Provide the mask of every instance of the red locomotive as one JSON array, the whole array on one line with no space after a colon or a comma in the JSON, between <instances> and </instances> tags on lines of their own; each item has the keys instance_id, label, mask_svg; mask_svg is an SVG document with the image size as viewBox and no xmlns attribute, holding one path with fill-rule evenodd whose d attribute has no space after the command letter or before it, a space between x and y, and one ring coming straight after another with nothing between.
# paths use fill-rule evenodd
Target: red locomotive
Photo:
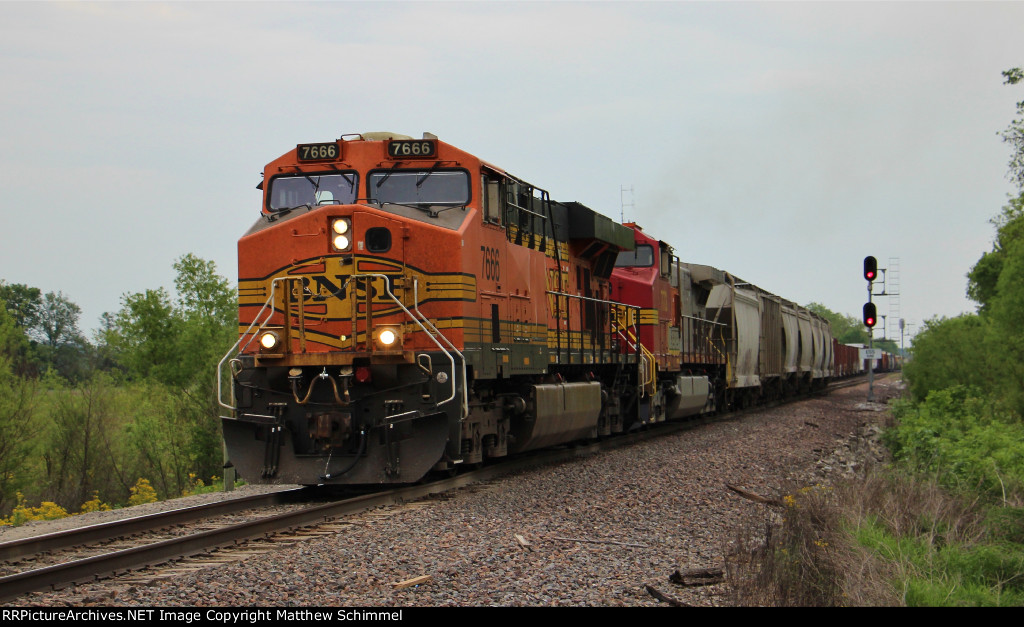
<instances>
[{"instance_id":1,"label":"red locomotive","mask_svg":"<svg viewBox=\"0 0 1024 627\"><path fill-rule=\"evenodd\" d=\"M428 473L560 443L618 433L647 423L743 405L821 386L832 375L833 345L827 323L805 309L711 267L680 262L671 246L632 224L621 225L579 203L553 201L547 192L428 134L419 139L387 133L368 133L296 147L265 167L261 216L239 242L239 342L221 364L230 370L232 392L222 426L230 460L247 481L310 484L412 483Z\"/></svg>"}]
</instances>

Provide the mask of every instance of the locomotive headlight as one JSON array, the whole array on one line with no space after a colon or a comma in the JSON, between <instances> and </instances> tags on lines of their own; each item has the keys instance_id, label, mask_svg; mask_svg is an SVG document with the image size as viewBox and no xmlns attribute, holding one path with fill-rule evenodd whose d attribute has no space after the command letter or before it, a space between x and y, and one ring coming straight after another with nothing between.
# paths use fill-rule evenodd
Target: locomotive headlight
<instances>
[{"instance_id":1,"label":"locomotive headlight","mask_svg":"<svg viewBox=\"0 0 1024 627\"><path fill-rule=\"evenodd\" d=\"M332 244L335 250L344 252L350 248L352 242L350 238L351 224L349 220L344 218L333 220L331 226L333 233L332 240Z\"/></svg>"},{"instance_id":2,"label":"locomotive headlight","mask_svg":"<svg viewBox=\"0 0 1024 627\"><path fill-rule=\"evenodd\" d=\"M390 329L385 329L378 334L378 339L382 344L386 346L390 346L394 344L397 338L397 337L394 331Z\"/></svg>"},{"instance_id":3,"label":"locomotive headlight","mask_svg":"<svg viewBox=\"0 0 1024 627\"><path fill-rule=\"evenodd\" d=\"M393 350L400 349L402 344L400 327L394 326L384 326L378 328L375 332L376 345L379 350Z\"/></svg>"},{"instance_id":4,"label":"locomotive headlight","mask_svg":"<svg viewBox=\"0 0 1024 627\"><path fill-rule=\"evenodd\" d=\"M333 240L334 248L340 251L344 251L350 248L351 243L348 237L344 235L336 235Z\"/></svg>"},{"instance_id":5,"label":"locomotive headlight","mask_svg":"<svg viewBox=\"0 0 1024 627\"><path fill-rule=\"evenodd\" d=\"M278 346L280 342L279 336L275 332L269 331L262 334L259 339L260 344L264 350L272 350Z\"/></svg>"}]
</instances>

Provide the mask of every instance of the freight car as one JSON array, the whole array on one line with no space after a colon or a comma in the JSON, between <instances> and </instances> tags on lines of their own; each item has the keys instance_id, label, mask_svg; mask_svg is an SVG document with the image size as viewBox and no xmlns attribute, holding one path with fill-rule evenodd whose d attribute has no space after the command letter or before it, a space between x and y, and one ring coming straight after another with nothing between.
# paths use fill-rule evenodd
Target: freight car
<instances>
[{"instance_id":1,"label":"freight car","mask_svg":"<svg viewBox=\"0 0 1024 627\"><path fill-rule=\"evenodd\" d=\"M821 387L833 375L834 345L827 322L809 311L720 269L680 261L672 246L631 223L619 224L579 203L553 201L548 192L427 133L420 139L388 133L363 133L328 142L300 144L266 166L262 183L263 203L258 220L239 241L239 341L221 362L222 381L231 378L222 423L229 460L250 482L316 484L386 484L415 482L432 470L445 471L528 450L635 429L649 423L747 405Z\"/></svg>"},{"instance_id":2,"label":"freight car","mask_svg":"<svg viewBox=\"0 0 1024 627\"><path fill-rule=\"evenodd\" d=\"M834 361L833 374L835 378L842 378L856 375L864 372L864 362L860 359L859 346L842 344L833 338L833 345Z\"/></svg>"},{"instance_id":3,"label":"freight car","mask_svg":"<svg viewBox=\"0 0 1024 627\"><path fill-rule=\"evenodd\" d=\"M868 347L863 344L856 344L840 345L836 342L838 351L843 353L843 362L849 362L841 367L838 357L836 364L836 372L845 372L841 375L837 373L836 376L843 376L866 373L870 367L875 372L893 372L901 369L902 361L899 355L886 351L881 351L881 356L873 360L859 358L860 350Z\"/></svg>"}]
</instances>

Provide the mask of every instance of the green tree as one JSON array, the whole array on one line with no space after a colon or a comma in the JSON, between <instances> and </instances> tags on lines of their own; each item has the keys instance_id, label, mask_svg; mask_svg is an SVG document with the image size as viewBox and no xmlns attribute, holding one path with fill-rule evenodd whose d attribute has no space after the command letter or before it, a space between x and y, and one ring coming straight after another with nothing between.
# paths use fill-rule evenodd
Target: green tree
<instances>
[{"instance_id":1,"label":"green tree","mask_svg":"<svg viewBox=\"0 0 1024 627\"><path fill-rule=\"evenodd\" d=\"M35 287L0 283L0 293L12 296L13 306L0 299L0 515L9 511L19 490L31 501L54 499L72 509L99 492L103 501L123 503L140 477L152 480L165 496L176 496L195 484L194 478L221 474L220 426L214 374L218 360L237 338L237 299L230 281L217 275L214 264L189 254L176 261L175 295L162 288L124 295L120 312L104 315L94 349L77 328L80 309L61 292L43 294ZM20 377L11 365L30 356L38 367L29 377ZM96 363L113 373L94 372Z\"/></svg>"},{"instance_id":2,"label":"green tree","mask_svg":"<svg viewBox=\"0 0 1024 627\"><path fill-rule=\"evenodd\" d=\"M952 318L936 318L926 321L922 330L915 336L912 346L913 358L904 365L904 373L909 383L910 392L916 401L923 401L931 392L959 385L973 386L981 390L992 391L996 389L999 374L993 370L990 357L984 348L988 334L988 323L978 315L967 314Z\"/></svg>"},{"instance_id":3,"label":"green tree","mask_svg":"<svg viewBox=\"0 0 1024 627\"><path fill-rule=\"evenodd\" d=\"M821 304L812 302L806 306L812 312L823 317L830 323L833 337L842 344L867 344L869 338L863 323L860 319L847 315L840 314L833 311Z\"/></svg>"},{"instance_id":4,"label":"green tree","mask_svg":"<svg viewBox=\"0 0 1024 627\"><path fill-rule=\"evenodd\" d=\"M207 478L219 473L222 461L219 410L216 395L216 364L237 338L238 301L235 290L228 280L217 275L215 264L190 254L183 257L175 264L178 299L176 314L181 322L180 351L183 356L181 365L189 381L188 385L182 387L182 412L190 417L192 446L189 452L195 462L198 473Z\"/></svg>"},{"instance_id":5,"label":"green tree","mask_svg":"<svg viewBox=\"0 0 1024 627\"><path fill-rule=\"evenodd\" d=\"M116 315L110 328L103 330L103 343L110 347L114 357L132 379L141 380L153 377L176 383L180 381L176 343L179 335L178 321L174 315L174 305L168 293L162 288L127 295L122 296L122 308Z\"/></svg>"},{"instance_id":6,"label":"green tree","mask_svg":"<svg viewBox=\"0 0 1024 627\"><path fill-rule=\"evenodd\" d=\"M12 371L21 376L35 376L40 371L41 365L29 339L28 332L36 323L41 302L41 296L38 288L31 288L23 284L8 284L0 279L0 299L4 304L4 310L14 329L7 333L0 348L9 358Z\"/></svg>"},{"instance_id":7,"label":"green tree","mask_svg":"<svg viewBox=\"0 0 1024 627\"><path fill-rule=\"evenodd\" d=\"M951 319L930 321L914 341L914 359L905 369L914 398L920 401L930 392L960 384L973 386L982 393L1003 402L1018 418L1024 416L1024 282L1024 193L1020 194L1007 204L991 222L996 228L992 250L983 254L968 274L967 295L978 304L978 314ZM1009 172L1011 180L1024 192L1024 103L1017 104L1018 116L1001 135L1013 148ZM1003 73L1006 84L1015 85L1024 80L1024 70L1014 68Z\"/></svg>"},{"instance_id":8,"label":"green tree","mask_svg":"<svg viewBox=\"0 0 1024 627\"><path fill-rule=\"evenodd\" d=\"M1018 118L1012 121L1008 128L1000 133L1004 141L1012 146L1008 177L1014 182L1021 193L1016 197L1011 199L998 216L991 221L997 231L992 251L983 255L968 274L968 284L967 293L970 298L979 304L979 311L984 313L998 296L998 285L1000 276L1007 259L1009 248L1015 248L1017 242L1024 240L1024 149L1024 101L1019 101L1017 105ZM1024 80L1024 70L1018 67L1003 72L1004 84L1015 85ZM1004 284L1004 289L1011 287Z\"/></svg>"},{"instance_id":9,"label":"green tree","mask_svg":"<svg viewBox=\"0 0 1024 627\"><path fill-rule=\"evenodd\" d=\"M12 369L12 352L16 352L27 341L4 303L0 300L0 512L7 512L15 502L15 494L31 481L31 476L26 472L25 463L33 453L40 428L36 415L37 398L35 381L18 376Z\"/></svg>"},{"instance_id":10,"label":"green tree","mask_svg":"<svg viewBox=\"0 0 1024 627\"><path fill-rule=\"evenodd\" d=\"M178 496L192 484L190 475L209 477L220 472L221 455L219 423L200 410L201 405L188 395L156 381L131 383L130 392L136 412L135 417L126 427L125 438L138 460L137 476L149 478L162 497Z\"/></svg>"},{"instance_id":11,"label":"green tree","mask_svg":"<svg viewBox=\"0 0 1024 627\"><path fill-rule=\"evenodd\" d=\"M140 416L135 432L146 435L132 439L146 458L155 464L169 456L172 463L159 462L161 476L155 480L162 491L168 491L186 478L189 469L207 477L219 472L221 461L219 412L216 397L215 365L237 337L237 297L228 280L219 276L213 263L189 254L176 261L176 298L172 299L164 288L124 296L122 309L101 332L100 343L113 360L123 367L129 379L139 384L148 384L155 395L157 387L174 399L174 403L164 403L163 408L173 406L176 433L168 434L158 425L170 424L162 410L158 422ZM161 449L161 442L173 448Z\"/></svg>"},{"instance_id":12,"label":"green tree","mask_svg":"<svg viewBox=\"0 0 1024 627\"><path fill-rule=\"evenodd\" d=\"M192 382L211 381L218 361L234 341L237 335L237 299L235 291L227 279L217 275L215 264L190 254L181 258L174 266L177 273L175 283L178 299L174 314L180 322L179 351L183 358L181 362L183 378Z\"/></svg>"},{"instance_id":13,"label":"green tree","mask_svg":"<svg viewBox=\"0 0 1024 627\"><path fill-rule=\"evenodd\" d=\"M7 301L7 310L13 317L17 326L22 329L29 341L15 363L15 369L18 374L34 377L52 367L64 378L75 381L88 377L92 347L82 335L78 327L81 309L61 292L42 294L39 289L22 284L9 284L0 282L0 297Z\"/></svg>"},{"instance_id":14,"label":"green tree","mask_svg":"<svg viewBox=\"0 0 1024 627\"><path fill-rule=\"evenodd\" d=\"M1018 237L1009 242L1004 249L1005 254L988 317L990 321L987 352L991 354L995 367L1001 374L1003 396L1018 416L1024 417L1024 258L1024 238ZM1024 232L1024 217L1018 217L1009 227Z\"/></svg>"},{"instance_id":15,"label":"green tree","mask_svg":"<svg viewBox=\"0 0 1024 627\"><path fill-rule=\"evenodd\" d=\"M998 216L989 221L997 228L992 251L984 253L968 274L967 296L979 304L979 312L986 313L997 294L997 285L1008 254L1007 249L1013 247L1024 240L1024 202L1024 193L1016 198L1011 199Z\"/></svg>"},{"instance_id":16,"label":"green tree","mask_svg":"<svg viewBox=\"0 0 1024 627\"><path fill-rule=\"evenodd\" d=\"M31 327L38 342L53 349L57 348L62 345L74 343L82 337L78 327L78 322L81 312L80 307L71 301L61 292L56 293L48 292L43 296L38 312L36 324Z\"/></svg>"},{"instance_id":17,"label":"green tree","mask_svg":"<svg viewBox=\"0 0 1024 627\"><path fill-rule=\"evenodd\" d=\"M115 392L108 377L100 372L87 381L70 388L64 388L59 382L49 381L53 395L53 401L49 409L50 426L44 458L46 463L48 491L46 496L56 502L75 505L85 502L95 492L99 492L104 500L116 500L117 494L127 490L128 486L117 485L116 460L110 453L109 442L118 432L117 415L114 402Z\"/></svg>"},{"instance_id":18,"label":"green tree","mask_svg":"<svg viewBox=\"0 0 1024 627\"><path fill-rule=\"evenodd\" d=\"M1010 161L1009 174L1010 179L1015 182L1018 188L1024 190L1024 101L1018 101L1017 106L1017 112L1018 118L1012 121L1009 127L1000 133L1004 141L1008 143L1014 148ZM1015 85L1024 80L1024 70L1018 67L1003 72L1004 84Z\"/></svg>"},{"instance_id":19,"label":"green tree","mask_svg":"<svg viewBox=\"0 0 1024 627\"><path fill-rule=\"evenodd\" d=\"M901 353L902 350L895 340L886 338L877 338L873 340L873 347L881 349L886 352L897 355Z\"/></svg>"},{"instance_id":20,"label":"green tree","mask_svg":"<svg viewBox=\"0 0 1024 627\"><path fill-rule=\"evenodd\" d=\"M155 378L173 386L184 389L212 377L217 362L234 340L237 324L237 302L234 290L226 279L217 275L215 264L188 253L174 264L176 295L174 300L163 287L123 296L121 310L113 319L106 317L107 323L101 331L100 343L109 348L114 359L124 366L131 377L136 380Z\"/></svg>"},{"instance_id":21,"label":"green tree","mask_svg":"<svg viewBox=\"0 0 1024 627\"><path fill-rule=\"evenodd\" d=\"M117 319L114 313L106 312L100 317L100 327L94 332L93 341L94 368L100 371L111 373L123 374L124 370L118 363L116 347L110 344L111 339L116 339Z\"/></svg>"},{"instance_id":22,"label":"green tree","mask_svg":"<svg viewBox=\"0 0 1024 627\"><path fill-rule=\"evenodd\" d=\"M0 280L0 300L5 301L5 307L17 326L23 329L35 328L42 304L42 296L40 290L23 284L10 284Z\"/></svg>"},{"instance_id":23,"label":"green tree","mask_svg":"<svg viewBox=\"0 0 1024 627\"><path fill-rule=\"evenodd\" d=\"M64 378L73 382L84 381L90 374L92 347L81 333L77 324L82 310L61 292L48 292L43 296L42 303L35 330L38 336L37 351L43 364L55 370Z\"/></svg>"}]
</instances>

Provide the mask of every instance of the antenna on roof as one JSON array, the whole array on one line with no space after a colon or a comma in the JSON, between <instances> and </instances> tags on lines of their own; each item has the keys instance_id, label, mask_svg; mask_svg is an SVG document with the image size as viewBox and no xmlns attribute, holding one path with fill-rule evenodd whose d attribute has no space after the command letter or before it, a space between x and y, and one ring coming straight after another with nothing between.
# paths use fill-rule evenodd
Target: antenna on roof
<instances>
[{"instance_id":1,"label":"antenna on roof","mask_svg":"<svg viewBox=\"0 0 1024 627\"><path fill-rule=\"evenodd\" d=\"M631 210L634 208L633 197L633 186L626 187L620 185L620 223L625 223L625 211L628 206ZM629 201L627 204L625 197L627 191L629 194Z\"/></svg>"}]
</instances>

